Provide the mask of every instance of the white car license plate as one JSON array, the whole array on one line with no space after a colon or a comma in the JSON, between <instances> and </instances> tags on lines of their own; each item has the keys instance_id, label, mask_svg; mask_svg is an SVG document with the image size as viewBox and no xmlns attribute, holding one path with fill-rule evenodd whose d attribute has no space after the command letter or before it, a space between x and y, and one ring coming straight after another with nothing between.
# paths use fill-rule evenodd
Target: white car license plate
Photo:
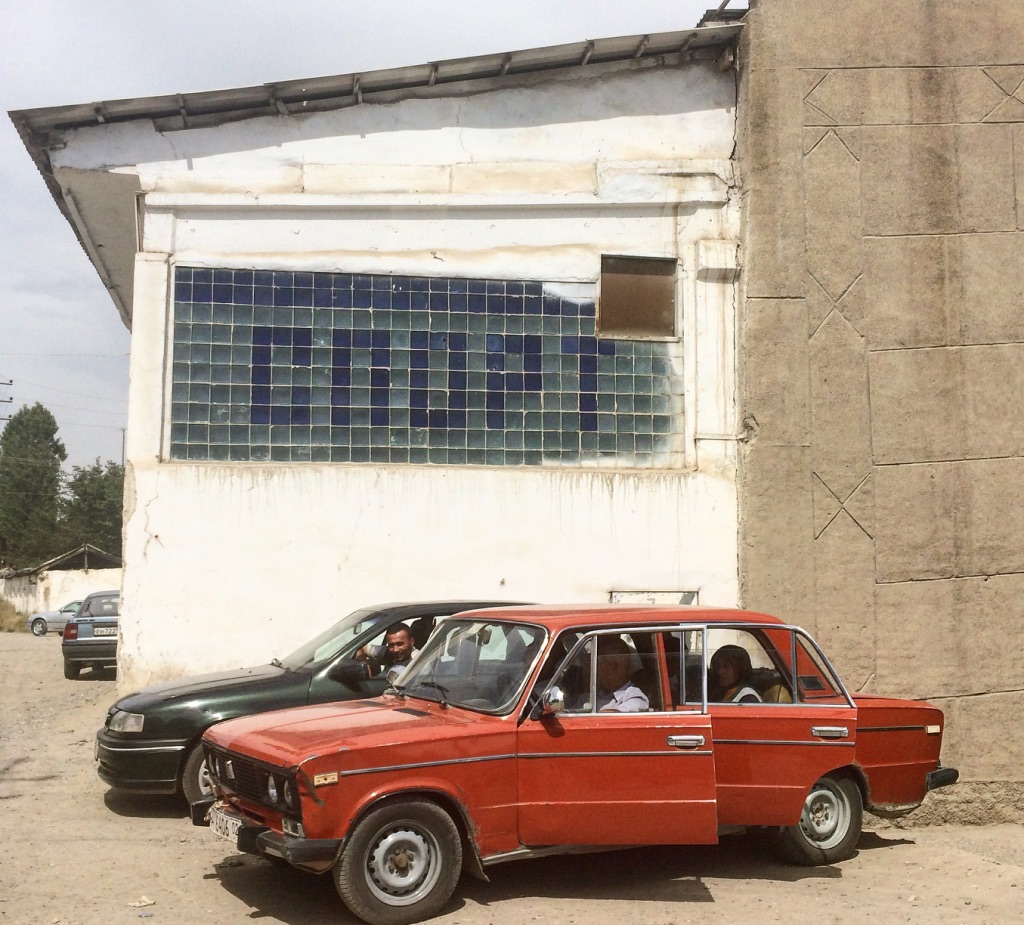
<instances>
[{"instance_id":1,"label":"white car license plate","mask_svg":"<svg viewBox=\"0 0 1024 925\"><path fill-rule=\"evenodd\" d=\"M93 633L94 636L113 636L117 634L117 627L95 627Z\"/></svg>"},{"instance_id":2,"label":"white car license plate","mask_svg":"<svg viewBox=\"0 0 1024 925\"><path fill-rule=\"evenodd\" d=\"M219 808L215 806L211 809L210 818L210 827L214 834L231 842L237 844L237 835L243 821L236 816L230 815Z\"/></svg>"}]
</instances>

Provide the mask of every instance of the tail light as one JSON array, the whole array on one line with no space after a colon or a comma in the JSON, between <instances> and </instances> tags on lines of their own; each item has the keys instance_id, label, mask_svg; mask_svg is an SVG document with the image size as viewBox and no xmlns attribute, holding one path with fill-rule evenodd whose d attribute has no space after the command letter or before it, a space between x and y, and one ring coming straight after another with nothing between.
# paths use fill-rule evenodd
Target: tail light
<instances>
[{"instance_id":1,"label":"tail light","mask_svg":"<svg viewBox=\"0 0 1024 925\"><path fill-rule=\"evenodd\" d=\"M65 627L63 637L65 641L78 639L78 625L69 621Z\"/></svg>"}]
</instances>

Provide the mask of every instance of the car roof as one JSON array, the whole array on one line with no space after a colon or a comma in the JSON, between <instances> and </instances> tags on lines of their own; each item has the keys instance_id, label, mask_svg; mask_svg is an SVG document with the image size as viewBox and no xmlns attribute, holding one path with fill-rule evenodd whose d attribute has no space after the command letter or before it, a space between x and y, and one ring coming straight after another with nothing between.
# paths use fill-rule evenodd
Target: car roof
<instances>
[{"instance_id":1,"label":"car roof","mask_svg":"<svg viewBox=\"0 0 1024 925\"><path fill-rule=\"evenodd\" d=\"M672 624L684 623L693 624L755 624L771 626L785 625L785 621L770 615L741 609L684 605L633 605L611 604L606 605L581 604L577 605L528 605L490 609L485 612L489 619L541 624L557 631L576 626Z\"/></svg>"}]
</instances>

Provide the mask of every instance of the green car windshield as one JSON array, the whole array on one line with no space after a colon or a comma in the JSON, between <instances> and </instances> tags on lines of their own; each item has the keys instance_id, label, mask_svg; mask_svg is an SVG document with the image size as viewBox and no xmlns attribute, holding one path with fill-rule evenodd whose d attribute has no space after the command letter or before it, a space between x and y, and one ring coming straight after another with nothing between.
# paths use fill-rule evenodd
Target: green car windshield
<instances>
[{"instance_id":1,"label":"green car windshield","mask_svg":"<svg viewBox=\"0 0 1024 925\"><path fill-rule=\"evenodd\" d=\"M484 712L505 712L515 704L542 648L546 633L543 628L527 624L480 620L450 619L441 624L409 667L398 680L396 687L404 695L456 705Z\"/></svg>"},{"instance_id":2,"label":"green car windshield","mask_svg":"<svg viewBox=\"0 0 1024 925\"><path fill-rule=\"evenodd\" d=\"M279 664L283 667L294 669L333 658L347 645L364 636L370 638L378 632L383 632L389 622L393 621L394 617L386 612L364 609L360 609L347 616L309 641L287 656L279 660Z\"/></svg>"}]
</instances>

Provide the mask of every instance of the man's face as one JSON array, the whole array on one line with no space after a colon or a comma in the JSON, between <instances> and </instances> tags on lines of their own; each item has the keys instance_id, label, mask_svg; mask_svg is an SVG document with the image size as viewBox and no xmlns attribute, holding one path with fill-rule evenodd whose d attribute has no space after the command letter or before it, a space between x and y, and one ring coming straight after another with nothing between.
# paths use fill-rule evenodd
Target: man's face
<instances>
[{"instance_id":1,"label":"man's face","mask_svg":"<svg viewBox=\"0 0 1024 925\"><path fill-rule=\"evenodd\" d=\"M408 661L411 657L414 645L412 637L407 631L401 630L386 636L384 641L389 657L393 664L400 664Z\"/></svg>"},{"instance_id":2,"label":"man's face","mask_svg":"<svg viewBox=\"0 0 1024 925\"><path fill-rule=\"evenodd\" d=\"M614 654L612 655L600 655L598 659L597 671L598 681L601 687L606 691L613 692L619 689L630 677L630 656L626 654Z\"/></svg>"}]
</instances>

